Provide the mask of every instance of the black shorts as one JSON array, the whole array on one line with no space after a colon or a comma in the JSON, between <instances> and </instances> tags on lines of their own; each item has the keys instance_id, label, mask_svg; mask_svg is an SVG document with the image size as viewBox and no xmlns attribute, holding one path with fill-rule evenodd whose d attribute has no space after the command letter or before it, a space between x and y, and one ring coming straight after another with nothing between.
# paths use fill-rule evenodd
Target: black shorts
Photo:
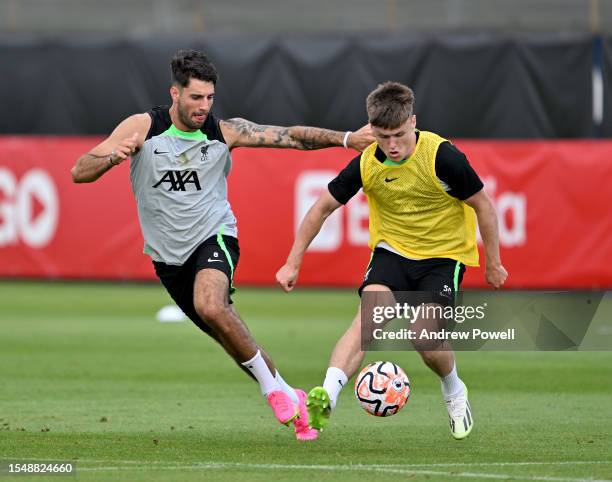
<instances>
[{"instance_id":1,"label":"black shorts","mask_svg":"<svg viewBox=\"0 0 612 482\"><path fill-rule=\"evenodd\" d=\"M431 292L433 297L432 302L448 305L454 301L454 292L458 291L466 266L455 260L448 258L432 258L420 260L411 260L383 248L377 247L373 253L362 284L359 289L360 296L365 286L373 284L380 284L388 287L393 291L408 291Z\"/></svg>"},{"instance_id":2,"label":"black shorts","mask_svg":"<svg viewBox=\"0 0 612 482\"><path fill-rule=\"evenodd\" d=\"M202 269L209 268L221 271L227 275L229 282L228 302L233 303L230 296L235 290L233 283L233 275L239 260L240 251L237 238L223 235L220 239L216 236L212 236L203 242L192 254L183 265L179 266L166 264L161 262L153 262L156 274L172 298L182 311L201 329L206 333L210 333L210 328L198 315L194 306L194 284L197 273Z\"/></svg>"}]
</instances>

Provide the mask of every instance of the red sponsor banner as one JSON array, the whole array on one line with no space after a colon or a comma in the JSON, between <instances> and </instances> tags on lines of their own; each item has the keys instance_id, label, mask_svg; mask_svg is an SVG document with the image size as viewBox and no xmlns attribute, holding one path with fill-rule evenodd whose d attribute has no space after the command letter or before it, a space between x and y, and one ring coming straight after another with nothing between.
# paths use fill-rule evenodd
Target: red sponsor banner
<instances>
[{"instance_id":1,"label":"red sponsor banner","mask_svg":"<svg viewBox=\"0 0 612 482\"><path fill-rule=\"evenodd\" d=\"M77 158L100 142L102 138L52 137L1 137L0 142L0 276L112 279L152 278L151 264L142 253L142 238L138 224L136 207L129 184L129 170L127 165L111 170L94 184L72 184L70 170ZM27 232L35 232L38 237L28 236ZM35 180L31 182L32 173L36 173Z\"/></svg>"},{"instance_id":2,"label":"red sponsor banner","mask_svg":"<svg viewBox=\"0 0 612 482\"><path fill-rule=\"evenodd\" d=\"M612 215L608 214L612 198L611 141L456 141L480 175L499 213L502 260L510 274L506 286L518 288L588 288L612 286ZM76 159L99 141L96 137L0 137L0 276L111 279L154 279L150 260L142 252L142 242L134 199L129 184L129 170L127 164L113 169L95 183L74 185L69 172ZM238 219L242 255L236 275L238 284L273 284L275 272L283 263L291 245L297 224L331 178L348 162L355 153L339 148L311 152L268 149L236 149L229 185L231 203ZM361 193L329 218L306 256L300 278L300 285L357 286L369 260L367 202ZM471 268L466 274L463 287L484 286L483 268Z\"/></svg>"}]
</instances>

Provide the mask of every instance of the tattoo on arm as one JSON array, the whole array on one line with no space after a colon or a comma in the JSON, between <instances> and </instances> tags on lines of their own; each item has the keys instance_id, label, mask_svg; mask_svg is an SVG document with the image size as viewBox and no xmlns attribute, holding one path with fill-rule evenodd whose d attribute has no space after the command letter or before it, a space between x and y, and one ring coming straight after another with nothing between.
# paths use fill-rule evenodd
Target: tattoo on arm
<instances>
[{"instance_id":1,"label":"tattoo on arm","mask_svg":"<svg viewBox=\"0 0 612 482\"><path fill-rule=\"evenodd\" d=\"M235 118L224 121L228 128L235 132L237 139L234 146L292 148L306 150L310 150L342 145L342 141L344 133L320 128L300 126L288 127L282 127L256 124L247 120L239 118Z\"/></svg>"}]
</instances>

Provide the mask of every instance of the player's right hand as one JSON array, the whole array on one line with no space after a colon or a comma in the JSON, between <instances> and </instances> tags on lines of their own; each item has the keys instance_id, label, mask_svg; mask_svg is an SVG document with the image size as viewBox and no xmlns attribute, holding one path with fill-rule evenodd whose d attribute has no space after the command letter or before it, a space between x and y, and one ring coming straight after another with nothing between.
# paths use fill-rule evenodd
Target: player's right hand
<instances>
[{"instance_id":1,"label":"player's right hand","mask_svg":"<svg viewBox=\"0 0 612 482\"><path fill-rule=\"evenodd\" d=\"M286 264L280 268L276 275L276 279L282 289L286 292L292 291L296 284L298 275L299 273L299 269Z\"/></svg>"},{"instance_id":2,"label":"player's right hand","mask_svg":"<svg viewBox=\"0 0 612 482\"><path fill-rule=\"evenodd\" d=\"M134 133L131 137L123 139L119 143L115 148L110 155L110 159L112 163L116 165L128 159L133 154L138 150L138 133Z\"/></svg>"},{"instance_id":3,"label":"player's right hand","mask_svg":"<svg viewBox=\"0 0 612 482\"><path fill-rule=\"evenodd\" d=\"M490 266L486 266L485 274L485 278L487 282L492 288L497 289L501 288L508 276L508 273L504 267L500 264L498 265Z\"/></svg>"}]
</instances>

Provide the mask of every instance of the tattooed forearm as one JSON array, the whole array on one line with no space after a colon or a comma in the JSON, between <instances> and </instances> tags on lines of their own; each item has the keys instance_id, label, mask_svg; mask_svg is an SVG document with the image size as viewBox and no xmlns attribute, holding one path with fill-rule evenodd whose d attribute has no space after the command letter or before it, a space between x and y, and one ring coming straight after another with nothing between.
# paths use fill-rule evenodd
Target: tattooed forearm
<instances>
[{"instance_id":1,"label":"tattooed forearm","mask_svg":"<svg viewBox=\"0 0 612 482\"><path fill-rule=\"evenodd\" d=\"M263 125L259 125L244 119L234 118L223 122L221 127L228 131L229 135L236 139L232 146L290 148L310 150L342 145L343 133L319 128L299 126L291 127L283 127Z\"/></svg>"},{"instance_id":2,"label":"tattooed forearm","mask_svg":"<svg viewBox=\"0 0 612 482\"><path fill-rule=\"evenodd\" d=\"M289 134L298 145L297 149L317 149L335 146L341 146L344 133L325 129L310 127L297 126L289 128Z\"/></svg>"}]
</instances>

